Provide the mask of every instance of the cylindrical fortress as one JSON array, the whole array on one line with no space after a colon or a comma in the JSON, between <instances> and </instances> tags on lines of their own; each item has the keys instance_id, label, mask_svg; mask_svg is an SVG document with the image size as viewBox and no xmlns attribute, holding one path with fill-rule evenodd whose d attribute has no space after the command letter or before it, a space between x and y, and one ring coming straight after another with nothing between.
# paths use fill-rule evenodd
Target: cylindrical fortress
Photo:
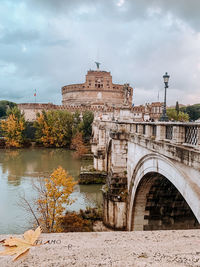
<instances>
[{"instance_id":1,"label":"cylindrical fortress","mask_svg":"<svg viewBox=\"0 0 200 267\"><path fill-rule=\"evenodd\" d=\"M132 99L133 91L131 87L127 84L123 85L115 84L112 83L112 77L110 73L105 71L95 70L97 71L90 70L87 74L85 83L81 84L77 84L69 85L62 87L62 104L67 106L72 105L88 105L88 106L100 104L101 105L116 106L127 105L132 106Z\"/></svg>"}]
</instances>

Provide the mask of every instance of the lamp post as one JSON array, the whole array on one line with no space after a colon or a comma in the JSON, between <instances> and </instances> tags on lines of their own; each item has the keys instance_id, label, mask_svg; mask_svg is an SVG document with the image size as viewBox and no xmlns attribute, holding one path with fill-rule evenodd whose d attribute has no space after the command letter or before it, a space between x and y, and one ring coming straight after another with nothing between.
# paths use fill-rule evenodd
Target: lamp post
<instances>
[{"instance_id":1,"label":"lamp post","mask_svg":"<svg viewBox=\"0 0 200 267\"><path fill-rule=\"evenodd\" d=\"M166 94L168 86L168 82L170 77L166 71L165 75L163 75L164 82L165 86L164 103L162 116L160 117L160 121L165 121L165 122L169 121L168 117L166 113Z\"/></svg>"}]
</instances>

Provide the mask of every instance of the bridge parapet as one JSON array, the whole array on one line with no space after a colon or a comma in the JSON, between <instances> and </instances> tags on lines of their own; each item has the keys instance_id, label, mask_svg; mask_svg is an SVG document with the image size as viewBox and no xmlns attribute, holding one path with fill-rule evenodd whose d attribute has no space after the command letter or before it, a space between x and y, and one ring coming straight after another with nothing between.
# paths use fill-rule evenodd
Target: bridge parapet
<instances>
[{"instance_id":1,"label":"bridge parapet","mask_svg":"<svg viewBox=\"0 0 200 267\"><path fill-rule=\"evenodd\" d=\"M131 140L137 142L143 143L143 146L148 146L148 149L153 149L156 145L157 149L159 149L164 147L164 150L171 151L171 156L177 155L176 151L182 148L182 154L180 159L185 158L190 161L189 157L190 158L194 158L191 154L193 150L197 152L200 151L200 123L192 123L170 122L140 122L110 121L96 120L93 125L93 129L92 150L96 159L95 161L96 163L94 167L100 170L107 171L107 157L106 155L108 148L110 140L118 140L122 139ZM99 158L100 164L98 164L98 155L101 155L101 158ZM195 162L198 158L200 157L195 157ZM185 151L188 153L183 153ZM199 160L196 161L199 163Z\"/></svg>"},{"instance_id":2,"label":"bridge parapet","mask_svg":"<svg viewBox=\"0 0 200 267\"><path fill-rule=\"evenodd\" d=\"M113 131L121 132L125 132L130 134L134 134L143 135L144 137L148 137L158 141L165 141L170 142L176 144L181 144L189 146L196 148L200 147L200 123L192 123L170 122L127 122L123 122L115 121L115 127L111 127L115 130Z\"/></svg>"}]
</instances>

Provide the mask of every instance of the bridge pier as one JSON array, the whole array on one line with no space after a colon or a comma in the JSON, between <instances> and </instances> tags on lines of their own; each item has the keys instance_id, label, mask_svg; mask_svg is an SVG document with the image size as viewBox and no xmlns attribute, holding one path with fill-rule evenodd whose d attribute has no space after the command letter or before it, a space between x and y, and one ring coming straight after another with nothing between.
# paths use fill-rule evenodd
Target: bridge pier
<instances>
[{"instance_id":1,"label":"bridge pier","mask_svg":"<svg viewBox=\"0 0 200 267\"><path fill-rule=\"evenodd\" d=\"M103 193L103 221L106 226L116 230L126 230L126 225L127 225L126 221L127 199L127 141L127 137L125 133L119 133L111 132L110 135L111 141L107 151L107 170L108 174L106 187Z\"/></svg>"}]
</instances>

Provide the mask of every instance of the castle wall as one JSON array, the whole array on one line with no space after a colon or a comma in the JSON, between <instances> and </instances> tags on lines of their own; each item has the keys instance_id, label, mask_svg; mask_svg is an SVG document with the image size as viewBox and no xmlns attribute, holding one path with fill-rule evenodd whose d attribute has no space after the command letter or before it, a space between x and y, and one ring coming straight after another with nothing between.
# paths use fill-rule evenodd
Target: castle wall
<instances>
[{"instance_id":1,"label":"castle wall","mask_svg":"<svg viewBox=\"0 0 200 267\"><path fill-rule=\"evenodd\" d=\"M104 104L108 104L112 103L112 105L122 105L124 96L123 91L112 90L77 90L77 89L73 91L69 91L63 95L62 105L80 105L84 103L84 104L89 105L94 104L98 102L103 102Z\"/></svg>"}]
</instances>

